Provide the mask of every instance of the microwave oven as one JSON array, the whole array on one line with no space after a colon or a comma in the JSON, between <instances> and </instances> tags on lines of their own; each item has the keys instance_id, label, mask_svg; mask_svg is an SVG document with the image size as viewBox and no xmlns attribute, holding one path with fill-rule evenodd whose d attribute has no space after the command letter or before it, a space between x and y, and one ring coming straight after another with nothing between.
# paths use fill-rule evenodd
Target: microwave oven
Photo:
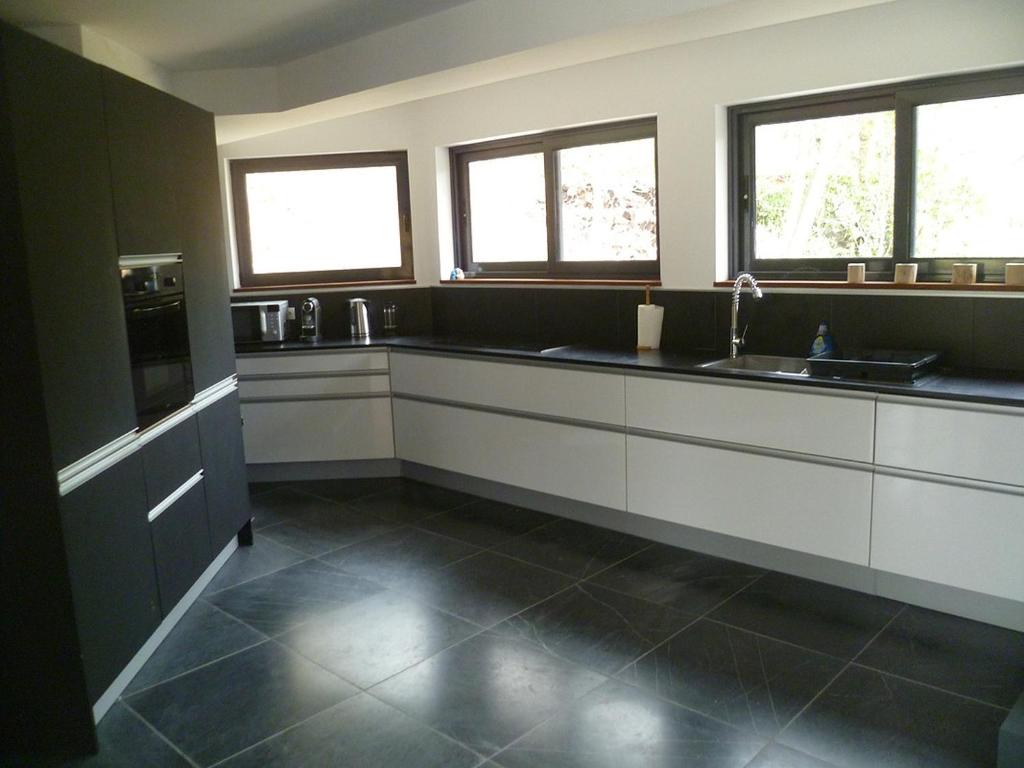
<instances>
[{"instance_id":1,"label":"microwave oven","mask_svg":"<svg viewBox=\"0 0 1024 768\"><path fill-rule=\"evenodd\" d=\"M274 301L256 301L235 303L231 304L231 311L234 339L235 343L274 342L284 340L288 305L287 300L276 300Z\"/></svg>"}]
</instances>

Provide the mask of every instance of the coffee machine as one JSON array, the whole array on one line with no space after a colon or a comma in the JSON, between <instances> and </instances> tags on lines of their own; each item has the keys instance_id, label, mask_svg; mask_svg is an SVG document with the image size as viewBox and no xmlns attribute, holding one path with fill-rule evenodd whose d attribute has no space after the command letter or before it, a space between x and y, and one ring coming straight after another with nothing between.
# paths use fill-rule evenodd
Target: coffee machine
<instances>
[{"instance_id":1,"label":"coffee machine","mask_svg":"<svg viewBox=\"0 0 1024 768\"><path fill-rule=\"evenodd\" d=\"M318 299L314 297L309 297L303 300L300 310L300 340L307 342L317 342L321 340L321 308Z\"/></svg>"}]
</instances>

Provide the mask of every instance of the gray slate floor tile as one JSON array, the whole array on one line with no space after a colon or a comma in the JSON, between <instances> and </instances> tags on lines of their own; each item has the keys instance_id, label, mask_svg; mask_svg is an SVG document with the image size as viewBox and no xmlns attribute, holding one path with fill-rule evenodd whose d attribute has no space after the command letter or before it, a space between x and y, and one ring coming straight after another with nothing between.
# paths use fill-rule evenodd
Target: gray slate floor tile
<instances>
[{"instance_id":1,"label":"gray slate floor tile","mask_svg":"<svg viewBox=\"0 0 1024 768\"><path fill-rule=\"evenodd\" d=\"M349 768L469 768L478 764L479 756L410 718L397 710L365 694L360 694L238 755L224 763L225 768L284 768L334 766Z\"/></svg>"},{"instance_id":2,"label":"gray slate floor tile","mask_svg":"<svg viewBox=\"0 0 1024 768\"><path fill-rule=\"evenodd\" d=\"M372 694L426 724L486 755L494 753L549 717L561 708L604 682L606 677L557 659L529 644L486 633L472 638L441 653L371 689Z\"/></svg>"},{"instance_id":3,"label":"gray slate floor tile","mask_svg":"<svg viewBox=\"0 0 1024 768\"><path fill-rule=\"evenodd\" d=\"M852 665L779 737L781 743L833 763L840 768L876 768L881 765L908 768L990 768L995 765L998 728L1007 715L1005 711L874 671Z\"/></svg>"},{"instance_id":4,"label":"gray slate floor tile","mask_svg":"<svg viewBox=\"0 0 1024 768\"><path fill-rule=\"evenodd\" d=\"M712 608L755 581L765 571L752 566L658 543L592 578L592 583L693 614L700 614Z\"/></svg>"},{"instance_id":5,"label":"gray slate floor tile","mask_svg":"<svg viewBox=\"0 0 1024 768\"><path fill-rule=\"evenodd\" d=\"M493 631L536 643L551 653L610 675L620 670L693 621L695 617L672 609L585 583L580 583L523 612L511 617L495 627Z\"/></svg>"},{"instance_id":6,"label":"gray slate floor tile","mask_svg":"<svg viewBox=\"0 0 1024 768\"><path fill-rule=\"evenodd\" d=\"M319 617L280 636L279 641L329 670L363 688L369 687L478 632L480 628L393 592L383 592Z\"/></svg>"},{"instance_id":7,"label":"gray slate floor tile","mask_svg":"<svg viewBox=\"0 0 1024 768\"><path fill-rule=\"evenodd\" d=\"M243 649L261 643L267 637L202 600L198 600L183 617L131 682L125 692L127 695Z\"/></svg>"},{"instance_id":8,"label":"gray slate floor tile","mask_svg":"<svg viewBox=\"0 0 1024 768\"><path fill-rule=\"evenodd\" d=\"M619 677L646 688L658 695L767 739L773 737L836 676L845 664L840 660L702 619L666 642L625 670Z\"/></svg>"},{"instance_id":9,"label":"gray slate floor tile","mask_svg":"<svg viewBox=\"0 0 1024 768\"><path fill-rule=\"evenodd\" d=\"M201 765L210 765L311 716L357 693L357 689L311 662L271 641L260 645L129 697L127 703L188 756Z\"/></svg>"},{"instance_id":10,"label":"gray slate floor tile","mask_svg":"<svg viewBox=\"0 0 1024 768\"><path fill-rule=\"evenodd\" d=\"M591 692L495 757L495 761L507 768L671 768L697 765L701 768L742 768L765 745L765 741L616 681L610 681Z\"/></svg>"},{"instance_id":11,"label":"gray slate floor tile","mask_svg":"<svg viewBox=\"0 0 1024 768\"><path fill-rule=\"evenodd\" d=\"M902 604L883 598L779 573L770 573L714 611L710 617L732 625L845 659L853 659L902 608Z\"/></svg>"},{"instance_id":12,"label":"gray slate floor tile","mask_svg":"<svg viewBox=\"0 0 1024 768\"><path fill-rule=\"evenodd\" d=\"M345 605L381 592L382 587L342 572L316 560L309 560L260 578L211 595L204 599L264 634L275 635Z\"/></svg>"}]
</instances>

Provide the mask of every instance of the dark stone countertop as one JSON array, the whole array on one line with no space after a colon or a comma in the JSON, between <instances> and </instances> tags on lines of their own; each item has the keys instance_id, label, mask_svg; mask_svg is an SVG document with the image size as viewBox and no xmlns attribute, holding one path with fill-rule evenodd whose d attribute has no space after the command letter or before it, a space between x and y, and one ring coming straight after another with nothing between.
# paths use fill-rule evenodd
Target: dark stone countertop
<instances>
[{"instance_id":1,"label":"dark stone countertop","mask_svg":"<svg viewBox=\"0 0 1024 768\"><path fill-rule=\"evenodd\" d=\"M796 387L807 386L988 404L1024 407L1024 372L941 368L913 383L906 384L818 377L798 377L768 373L699 368L702 364L718 358L707 354L605 349L582 345L546 346L502 340L489 341L429 336L407 336L403 337L377 337L366 340L326 339L316 343L293 341L245 344L235 347L238 354L268 353L286 351L375 348L413 349L458 354L468 354L514 359L706 377L723 381L742 380L778 383Z\"/></svg>"}]
</instances>

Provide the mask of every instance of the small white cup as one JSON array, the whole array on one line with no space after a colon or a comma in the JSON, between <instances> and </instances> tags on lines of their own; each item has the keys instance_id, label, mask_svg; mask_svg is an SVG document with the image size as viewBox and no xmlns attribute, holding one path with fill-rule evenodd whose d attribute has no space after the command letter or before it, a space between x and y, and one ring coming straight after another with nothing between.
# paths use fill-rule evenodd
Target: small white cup
<instances>
[{"instance_id":1,"label":"small white cup","mask_svg":"<svg viewBox=\"0 0 1024 768\"><path fill-rule=\"evenodd\" d=\"M866 263L848 263L847 278L847 282L854 284L864 283L866 276Z\"/></svg>"},{"instance_id":2,"label":"small white cup","mask_svg":"<svg viewBox=\"0 0 1024 768\"><path fill-rule=\"evenodd\" d=\"M1004 281L1006 285L1024 286L1024 263L1007 263L1005 266L1005 277Z\"/></svg>"},{"instance_id":3,"label":"small white cup","mask_svg":"<svg viewBox=\"0 0 1024 768\"><path fill-rule=\"evenodd\" d=\"M918 268L917 263L898 263L895 267L895 271L894 282L898 284L911 284L916 283Z\"/></svg>"},{"instance_id":4,"label":"small white cup","mask_svg":"<svg viewBox=\"0 0 1024 768\"><path fill-rule=\"evenodd\" d=\"M970 285L976 283L977 271L977 264L973 263L954 263L952 271L952 284L963 285Z\"/></svg>"}]
</instances>

